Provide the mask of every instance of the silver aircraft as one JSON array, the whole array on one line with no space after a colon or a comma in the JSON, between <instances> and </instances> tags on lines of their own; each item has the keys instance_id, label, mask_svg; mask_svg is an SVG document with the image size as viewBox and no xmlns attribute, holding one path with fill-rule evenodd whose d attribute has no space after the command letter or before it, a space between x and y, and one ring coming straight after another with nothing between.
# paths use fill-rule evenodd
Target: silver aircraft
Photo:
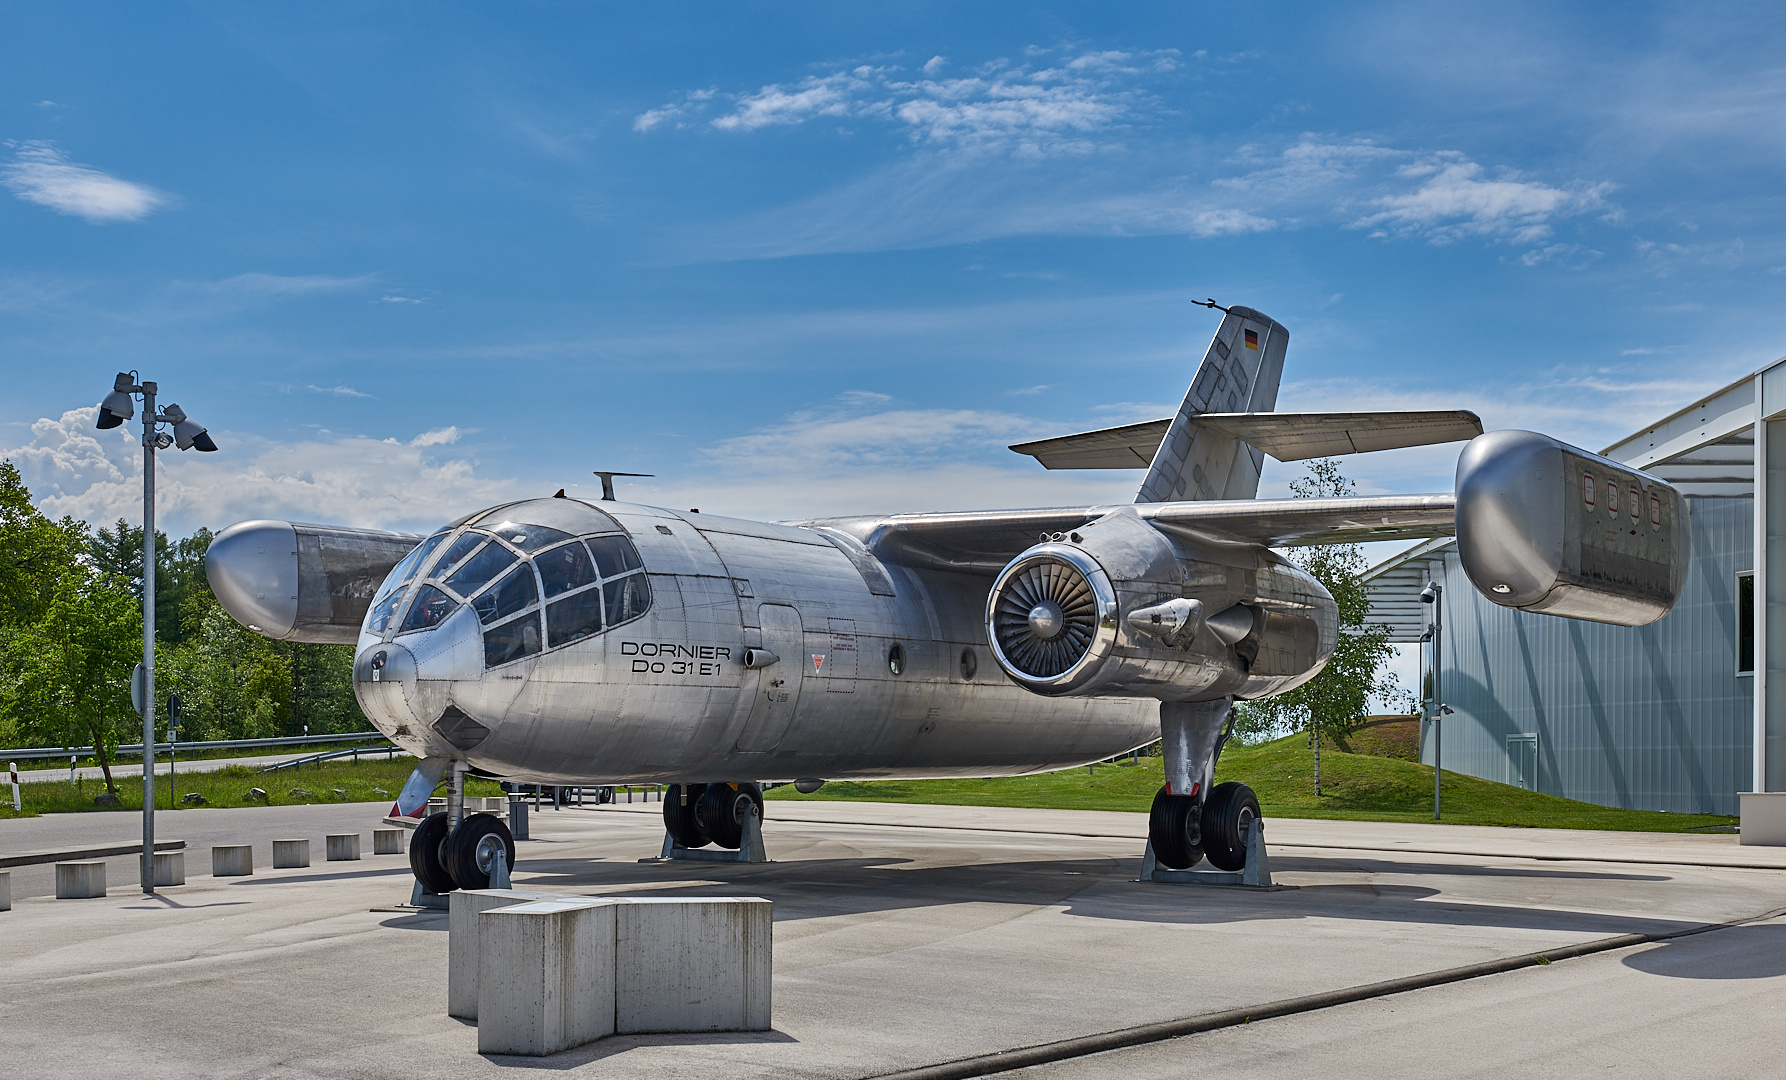
<instances>
[{"instance_id":1,"label":"silver aircraft","mask_svg":"<svg viewBox=\"0 0 1786 1080\"><path fill-rule=\"evenodd\" d=\"M1334 598L1277 547L1455 535L1469 580L1497 605L1634 626L1662 618L1679 596L1688 549L1687 502L1665 481L1530 431L1484 432L1471 412L1274 413L1289 333L1259 311L1228 307L1178 412L1170 418L1013 446L1049 468L1146 468L1133 504L833 518L771 524L618 502L606 475L602 501L536 497L476 511L426 537L266 520L241 522L219 533L207 554L208 579L227 612L252 630L279 640L354 644L354 690L365 713L389 739L422 760L392 812L417 816L443 776L455 797L465 773L540 784L667 784L665 828L678 845L738 847L767 782L1014 775L1081 766L1163 738L1166 783L1154 801L1149 837L1161 865L1239 868L1258 801L1243 783L1210 784L1233 702L1284 693L1320 672L1340 633ZM1464 440L1454 494L1265 500L1255 498L1265 454L1283 461ZM495 816L427 816L411 845L413 869L427 891L486 886L498 846L513 865L513 841Z\"/></svg>"}]
</instances>

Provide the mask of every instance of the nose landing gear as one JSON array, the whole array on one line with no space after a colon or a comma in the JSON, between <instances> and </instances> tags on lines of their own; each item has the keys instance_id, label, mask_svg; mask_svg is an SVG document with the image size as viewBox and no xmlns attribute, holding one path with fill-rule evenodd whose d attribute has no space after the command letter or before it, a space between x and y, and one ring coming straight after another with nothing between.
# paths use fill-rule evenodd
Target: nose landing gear
<instances>
[{"instance_id":1,"label":"nose landing gear","mask_svg":"<svg viewBox=\"0 0 1786 1080\"><path fill-rule=\"evenodd\" d=\"M490 889L497 851L501 851L506 867L513 867L516 859L515 842L507 826L496 816L484 813L470 815L456 828L451 828L449 813L441 812L426 817L417 827L410 843L409 858L413 874L425 893L442 896L456 889Z\"/></svg>"}]
</instances>

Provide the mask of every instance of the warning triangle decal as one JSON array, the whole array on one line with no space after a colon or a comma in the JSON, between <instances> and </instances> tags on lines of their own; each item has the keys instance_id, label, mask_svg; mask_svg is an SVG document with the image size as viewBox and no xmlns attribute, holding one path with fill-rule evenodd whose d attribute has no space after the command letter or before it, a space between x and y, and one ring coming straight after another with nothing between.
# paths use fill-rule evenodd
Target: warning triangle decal
<instances>
[{"instance_id":1,"label":"warning triangle decal","mask_svg":"<svg viewBox=\"0 0 1786 1080\"><path fill-rule=\"evenodd\" d=\"M814 654L812 658L814 665L815 673L818 673L822 667L824 656L821 654Z\"/></svg>"}]
</instances>

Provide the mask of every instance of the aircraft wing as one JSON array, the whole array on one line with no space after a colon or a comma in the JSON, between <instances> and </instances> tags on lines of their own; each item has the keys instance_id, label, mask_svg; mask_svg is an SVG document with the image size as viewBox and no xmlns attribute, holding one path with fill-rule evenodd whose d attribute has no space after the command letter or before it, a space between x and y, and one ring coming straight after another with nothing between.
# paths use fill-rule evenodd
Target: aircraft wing
<instances>
[{"instance_id":1,"label":"aircraft wing","mask_svg":"<svg viewBox=\"0 0 1786 1080\"><path fill-rule=\"evenodd\" d=\"M1288 546L1427 538L1454 535L1455 496L1448 494L1413 495L1298 499L1174 502L828 519L787 523L845 532L858 538L879 558L889 563L980 574L997 572L1014 557L1049 534L1067 532L1125 506L1160 528L1206 541Z\"/></svg>"},{"instance_id":2,"label":"aircraft wing","mask_svg":"<svg viewBox=\"0 0 1786 1080\"><path fill-rule=\"evenodd\" d=\"M1206 413L1195 417L1196 424L1247 442L1282 462L1467 440L1483 433L1480 420L1474 413L1462 410L1343 413ZM1170 426L1171 417L1010 446L1013 451L1035 457L1048 469L1098 469L1145 468L1151 463Z\"/></svg>"}]
</instances>

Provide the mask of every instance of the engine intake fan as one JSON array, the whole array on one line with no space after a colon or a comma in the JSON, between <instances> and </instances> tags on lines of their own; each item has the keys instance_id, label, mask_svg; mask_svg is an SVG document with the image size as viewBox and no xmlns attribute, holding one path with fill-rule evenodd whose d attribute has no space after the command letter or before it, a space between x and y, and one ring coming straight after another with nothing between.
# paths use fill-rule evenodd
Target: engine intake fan
<instances>
[{"instance_id":1,"label":"engine intake fan","mask_svg":"<svg viewBox=\"0 0 1786 1080\"><path fill-rule=\"evenodd\" d=\"M1107 573L1077 546L1049 543L1034 547L1004 568L989 594L987 620L992 646L1002 667L1015 681L1040 694L1066 694L1082 685L1097 673L1116 643L1117 598Z\"/></svg>"}]
</instances>

